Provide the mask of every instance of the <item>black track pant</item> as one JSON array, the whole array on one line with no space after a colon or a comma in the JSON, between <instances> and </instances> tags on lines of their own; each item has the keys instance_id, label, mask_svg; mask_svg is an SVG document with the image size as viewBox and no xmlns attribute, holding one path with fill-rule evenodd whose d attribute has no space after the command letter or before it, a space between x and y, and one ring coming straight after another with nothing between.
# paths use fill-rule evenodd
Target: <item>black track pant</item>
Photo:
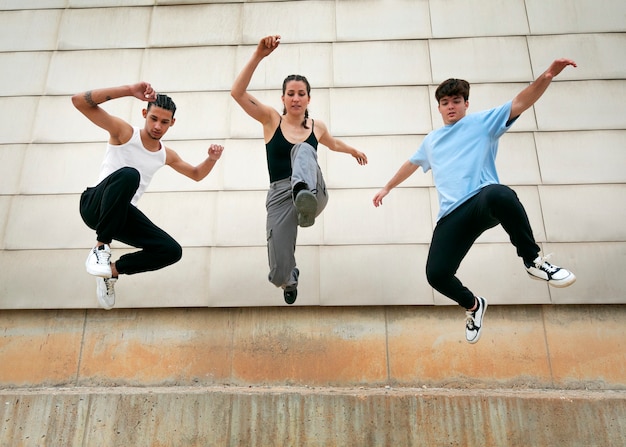
<instances>
[{"instance_id":1,"label":"black track pant","mask_svg":"<svg viewBox=\"0 0 626 447\"><path fill-rule=\"evenodd\" d=\"M518 255L526 262L531 262L536 258L540 250L534 239L528 218L524 208L514 191L505 185L496 184L486 186L478 193L449 214L440 219L434 230L427 261L426 273L429 284L436 290L455 301L461 306L467 309L474 307L474 294L455 276L461 262L477 238L486 230L500 224L508 234L512 243L516 247Z\"/></svg>"},{"instance_id":2,"label":"black track pant","mask_svg":"<svg viewBox=\"0 0 626 447\"><path fill-rule=\"evenodd\" d=\"M126 167L118 170L100 182L97 186L88 188L82 193L80 201L80 214L86 224L96 231L97 240L108 244L114 239L143 250L137 252L123 255L115 262L116 268L120 274L132 274L159 269L177 262L182 256L182 248L171 236L151 222L141 211L130 203L139 185L140 176L137 169Z\"/></svg>"}]
</instances>

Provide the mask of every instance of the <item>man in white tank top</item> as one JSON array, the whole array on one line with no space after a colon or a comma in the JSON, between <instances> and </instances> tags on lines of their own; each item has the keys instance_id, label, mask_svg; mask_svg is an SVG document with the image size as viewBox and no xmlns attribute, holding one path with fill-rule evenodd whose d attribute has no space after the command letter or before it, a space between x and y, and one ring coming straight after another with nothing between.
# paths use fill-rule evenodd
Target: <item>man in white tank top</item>
<instances>
[{"instance_id":1,"label":"man in white tank top","mask_svg":"<svg viewBox=\"0 0 626 447\"><path fill-rule=\"evenodd\" d=\"M195 167L187 163L173 150L163 145L161 139L175 122L176 105L167 95L157 94L148 82L140 82L136 84L88 91L76 94L72 98L73 105L91 121L109 133L109 138L97 185L86 189L80 198L80 213L85 223L96 232L97 243L90 251L86 261L87 272L97 277L97 300L104 309L111 309L115 303L114 285L120 274L132 274L159 269L177 262L182 257L182 248L172 237L151 222L135 205L147 187L156 171L164 165L168 165L178 172L196 181L204 179L211 171L222 154L223 146L215 144L209 145L207 158ZM146 122L143 127L134 127L125 121L106 112L99 104L120 97L134 97L148 103L142 112ZM110 242L114 239L135 247L143 247L140 251L121 256L117 261L111 262Z\"/></svg>"}]
</instances>

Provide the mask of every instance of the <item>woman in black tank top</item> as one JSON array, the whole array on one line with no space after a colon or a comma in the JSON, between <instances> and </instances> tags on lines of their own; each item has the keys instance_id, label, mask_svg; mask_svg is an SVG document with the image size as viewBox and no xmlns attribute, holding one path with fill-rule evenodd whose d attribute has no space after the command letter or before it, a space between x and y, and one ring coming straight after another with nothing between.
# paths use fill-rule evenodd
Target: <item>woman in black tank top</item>
<instances>
[{"instance_id":1,"label":"woman in black tank top","mask_svg":"<svg viewBox=\"0 0 626 447\"><path fill-rule=\"evenodd\" d=\"M272 53L280 45L280 35L271 35L261 39L253 55L237 77L231 89L231 95L248 115L261 123L263 127L270 184L266 203L267 213L266 227L270 270L268 278L275 286L283 288L285 301L290 305L296 300L299 272L295 262L295 249L298 226L305 227L311 226L324 208L328 200L324 181L317 163L317 152L318 142L332 150L352 155L361 166L368 162L365 154L330 135L325 124L318 120L314 122L309 116L308 108L311 87L307 79L300 75L290 75L283 80L282 97L283 107L282 116L275 109L260 102L247 91L251 79L260 61Z\"/></svg>"}]
</instances>

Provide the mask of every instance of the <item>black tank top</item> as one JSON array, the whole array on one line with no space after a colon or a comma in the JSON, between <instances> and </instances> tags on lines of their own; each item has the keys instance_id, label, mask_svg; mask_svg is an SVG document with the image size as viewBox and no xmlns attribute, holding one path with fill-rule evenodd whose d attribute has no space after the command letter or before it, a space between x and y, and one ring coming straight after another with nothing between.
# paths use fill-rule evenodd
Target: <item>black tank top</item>
<instances>
[{"instance_id":1,"label":"black tank top","mask_svg":"<svg viewBox=\"0 0 626 447\"><path fill-rule=\"evenodd\" d=\"M266 152L268 168L271 183L280 180L290 177L292 173L291 160L291 150L295 144L287 141L282 132L280 125L282 122L282 116L280 123L270 141L266 145ZM304 142L309 144L317 151L318 142L314 132L314 121L311 119L311 133Z\"/></svg>"}]
</instances>

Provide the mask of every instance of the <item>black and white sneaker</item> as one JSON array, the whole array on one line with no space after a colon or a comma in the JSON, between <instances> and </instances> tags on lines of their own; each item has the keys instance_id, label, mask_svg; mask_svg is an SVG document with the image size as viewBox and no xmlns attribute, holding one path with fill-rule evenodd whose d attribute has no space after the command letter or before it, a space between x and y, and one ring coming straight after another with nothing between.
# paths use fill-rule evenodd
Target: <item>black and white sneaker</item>
<instances>
[{"instance_id":1,"label":"black and white sneaker","mask_svg":"<svg viewBox=\"0 0 626 447\"><path fill-rule=\"evenodd\" d=\"M481 297L475 297L478 304L477 309L473 311L467 310L466 313L466 340L470 343L475 343L480 339L483 323L484 315L488 306L486 299Z\"/></svg>"},{"instance_id":2,"label":"black and white sneaker","mask_svg":"<svg viewBox=\"0 0 626 447\"><path fill-rule=\"evenodd\" d=\"M529 275L532 279L546 281L552 286L561 288L566 287L572 284L577 280L574 274L566 269L551 264L546 260L551 256L548 255L544 257L539 256L530 264L524 264Z\"/></svg>"}]
</instances>

